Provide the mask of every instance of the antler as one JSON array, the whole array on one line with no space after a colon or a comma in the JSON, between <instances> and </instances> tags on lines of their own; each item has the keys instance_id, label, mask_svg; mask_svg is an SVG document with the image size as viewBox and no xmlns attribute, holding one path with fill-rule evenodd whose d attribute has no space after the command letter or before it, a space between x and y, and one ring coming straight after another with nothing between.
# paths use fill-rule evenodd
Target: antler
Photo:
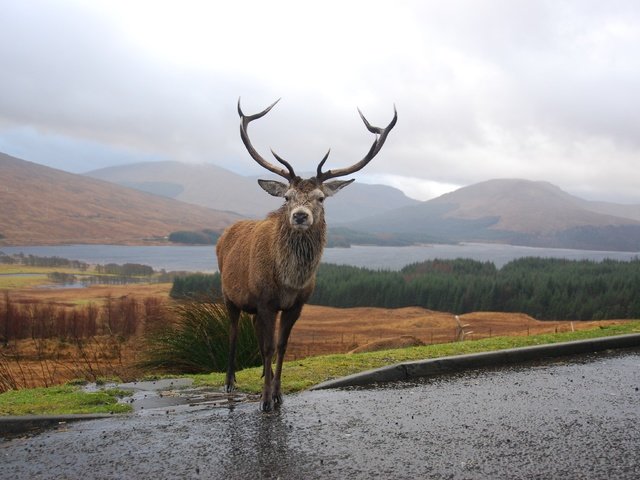
<instances>
[{"instance_id":1,"label":"antler","mask_svg":"<svg viewBox=\"0 0 640 480\"><path fill-rule=\"evenodd\" d=\"M358 112L368 130L376 135L376 137L370 149L364 158L350 167L322 172L322 168L328 157L330 150L325 156L319 164L317 168L317 180L321 183L329 179L351 174L358 171L368 164L378 153L385 142L386 138L397 122L397 112L394 104L394 116L392 120L386 128L375 127L370 124L358 108Z\"/></svg>"},{"instance_id":2,"label":"antler","mask_svg":"<svg viewBox=\"0 0 640 480\"><path fill-rule=\"evenodd\" d=\"M252 121L260 118L267 114L281 99L277 100L263 111L246 117L242 111L239 97L238 104L238 112L241 120L240 127L240 134L244 144L252 158L260 165L266 169L276 174L281 176L290 181L296 178L296 175L291 165L286 161L280 157L271 149L271 152L279 163L285 166L287 170L285 170L274 165L263 158L255 149L252 145L247 133L248 124Z\"/></svg>"}]
</instances>

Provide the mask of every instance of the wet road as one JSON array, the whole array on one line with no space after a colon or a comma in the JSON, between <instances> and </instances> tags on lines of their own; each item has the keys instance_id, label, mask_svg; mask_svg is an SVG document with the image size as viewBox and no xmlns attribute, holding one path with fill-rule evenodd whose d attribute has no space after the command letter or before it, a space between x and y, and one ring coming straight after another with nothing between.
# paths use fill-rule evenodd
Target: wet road
<instances>
[{"instance_id":1,"label":"wet road","mask_svg":"<svg viewBox=\"0 0 640 480\"><path fill-rule=\"evenodd\" d=\"M280 411L268 415L258 412L256 403L244 403L231 408L202 406L149 410L131 416L72 424L66 430L46 432L31 438L0 440L0 477L13 479L40 478L280 478L285 479L342 478L554 478L623 479L640 478L640 349L524 366L472 372L415 383L397 384L375 389L317 391L287 396Z\"/></svg>"}]
</instances>

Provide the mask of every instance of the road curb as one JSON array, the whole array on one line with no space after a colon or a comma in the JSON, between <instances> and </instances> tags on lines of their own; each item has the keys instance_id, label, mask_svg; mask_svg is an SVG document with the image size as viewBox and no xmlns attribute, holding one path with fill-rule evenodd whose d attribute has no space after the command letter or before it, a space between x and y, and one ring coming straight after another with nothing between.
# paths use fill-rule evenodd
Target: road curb
<instances>
[{"instance_id":1,"label":"road curb","mask_svg":"<svg viewBox=\"0 0 640 480\"><path fill-rule=\"evenodd\" d=\"M343 377L326 381L315 386L310 389L315 390L371 385L369 384L409 380L417 378L428 377L458 372L466 370L522 363L535 360L565 356L592 353L605 350L636 347L640 346L640 334L626 334L614 336L574 341L517 348L416 361L404 362Z\"/></svg>"},{"instance_id":2,"label":"road curb","mask_svg":"<svg viewBox=\"0 0 640 480\"><path fill-rule=\"evenodd\" d=\"M15 416L8 416L0 417L0 438L4 436L11 436L33 432L38 432L45 429L62 426L66 424L81 421L111 418L115 415L109 414L71 414L69 415L37 415Z\"/></svg>"}]
</instances>

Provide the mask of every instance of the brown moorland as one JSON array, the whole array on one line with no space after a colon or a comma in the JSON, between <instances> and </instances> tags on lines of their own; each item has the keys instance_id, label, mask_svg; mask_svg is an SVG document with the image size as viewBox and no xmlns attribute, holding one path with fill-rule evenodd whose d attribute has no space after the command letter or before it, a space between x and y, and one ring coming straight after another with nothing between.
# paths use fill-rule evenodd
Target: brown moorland
<instances>
[{"instance_id":1,"label":"brown moorland","mask_svg":"<svg viewBox=\"0 0 640 480\"><path fill-rule=\"evenodd\" d=\"M458 324L453 314L428 310L420 307L409 307L394 309L372 308L341 308L307 305L293 330L287 355L289 359L335 353L346 353L356 349L364 351L403 347L416 342L425 344L450 342L459 338L460 330L459 325L464 325L465 338L470 340L496 336L514 336L588 329L601 325L620 324L617 320L591 322L539 321L527 315L516 313L476 312L460 315ZM14 346L20 357L20 365L4 363L0 368L10 368L13 375L20 378L23 384L30 387L64 382L80 377L118 377L131 380L146 373L136 367L142 347L142 339L139 334L126 339L117 339L107 336L96 337L79 345L72 342L22 340ZM99 285L81 289L15 289L10 292L12 304L27 305L38 302L71 308L90 304L103 305L105 301L134 298L142 302L148 298L154 298L164 305L172 303L168 295L171 284L138 285L107 286Z\"/></svg>"},{"instance_id":2,"label":"brown moorland","mask_svg":"<svg viewBox=\"0 0 640 480\"><path fill-rule=\"evenodd\" d=\"M0 245L44 245L77 243L140 244L157 243L174 231L211 229L219 231L239 219L239 215L190 204L47 167L19 159L0 153Z\"/></svg>"}]
</instances>

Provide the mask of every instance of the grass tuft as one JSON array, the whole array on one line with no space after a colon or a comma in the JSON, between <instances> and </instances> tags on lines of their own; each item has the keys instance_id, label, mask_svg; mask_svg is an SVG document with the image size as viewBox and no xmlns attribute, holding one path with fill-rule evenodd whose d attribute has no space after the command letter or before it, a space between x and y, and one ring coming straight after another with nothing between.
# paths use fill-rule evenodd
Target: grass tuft
<instances>
[{"instance_id":1,"label":"grass tuft","mask_svg":"<svg viewBox=\"0 0 640 480\"><path fill-rule=\"evenodd\" d=\"M221 372L226 370L229 352L229 319L225 307L220 303L193 300L176 305L177 322L150 336L148 340L143 367L156 369L166 372L186 373ZM257 339L250 317L244 314L240 317L237 346L237 368L240 369L261 365Z\"/></svg>"}]
</instances>

